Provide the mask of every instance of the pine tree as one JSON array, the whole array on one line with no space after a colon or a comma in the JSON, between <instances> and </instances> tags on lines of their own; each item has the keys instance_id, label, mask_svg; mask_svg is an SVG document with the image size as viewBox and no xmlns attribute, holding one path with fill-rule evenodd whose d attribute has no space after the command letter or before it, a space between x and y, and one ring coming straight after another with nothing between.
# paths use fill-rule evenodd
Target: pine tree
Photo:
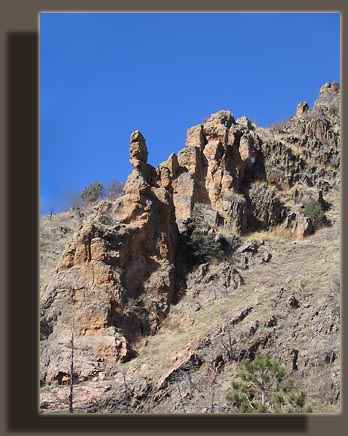
<instances>
[{"instance_id":1,"label":"pine tree","mask_svg":"<svg viewBox=\"0 0 348 436\"><path fill-rule=\"evenodd\" d=\"M237 380L232 382L232 389L228 393L226 398L231 404L232 412L249 413L310 413L312 408L306 405L306 396L304 392L299 392L296 390L294 380L287 377L284 367L278 362L268 355L257 354L253 360L244 360L241 371Z\"/></svg>"}]
</instances>

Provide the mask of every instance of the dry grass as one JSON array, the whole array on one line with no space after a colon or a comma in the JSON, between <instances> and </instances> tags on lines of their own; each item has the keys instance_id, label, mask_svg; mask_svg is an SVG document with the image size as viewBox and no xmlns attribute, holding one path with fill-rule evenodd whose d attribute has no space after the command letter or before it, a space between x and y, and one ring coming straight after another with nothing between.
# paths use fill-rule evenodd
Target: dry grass
<instances>
[{"instance_id":1,"label":"dry grass","mask_svg":"<svg viewBox=\"0 0 348 436\"><path fill-rule=\"evenodd\" d=\"M294 239L290 228L285 228L281 225L279 225L267 231L261 231L255 232L250 235L248 235L257 241L264 241L277 243L278 242L282 244L295 240Z\"/></svg>"},{"instance_id":2,"label":"dry grass","mask_svg":"<svg viewBox=\"0 0 348 436\"><path fill-rule=\"evenodd\" d=\"M48 283L56 267L61 255L70 239L81 223L81 219L73 212L63 212L52 216L52 218L48 215L44 215L40 217L40 287L41 287Z\"/></svg>"},{"instance_id":3,"label":"dry grass","mask_svg":"<svg viewBox=\"0 0 348 436\"><path fill-rule=\"evenodd\" d=\"M147 338L146 344L138 347L139 356L131 365L137 363L138 368L147 362L151 363L148 367L144 366L143 376L149 377L154 380L158 380L171 366L173 356L178 352L183 350L188 342L192 337L203 336L211 333L215 328L224 323L235 314L249 306L255 307L238 330L241 335L246 334L251 324L257 320L263 323L276 313L279 320L278 330L280 334L287 335L287 331L291 331L291 323L296 321L284 314L284 308L289 297L294 294L300 301L302 305L311 305L324 303L326 299L326 291L330 287L331 273L336 270L339 262L339 242L337 238L332 239L332 233L337 232L337 221L334 227L320 229L315 236L307 238L303 241L293 241L289 231L279 228L271 232L259 232L252 235L252 239L268 241L273 256L270 263L258 265L253 269L243 272L245 279L245 285L216 300L206 292L202 292L197 295L190 288L178 304L172 308L168 317L164 322L159 332L154 336ZM201 309L192 315L187 309L192 302L199 303ZM308 338L298 333L297 346L305 346ZM281 288L285 288L281 298L279 293Z\"/></svg>"},{"instance_id":4,"label":"dry grass","mask_svg":"<svg viewBox=\"0 0 348 436\"><path fill-rule=\"evenodd\" d=\"M274 315L277 319L277 324L265 350L272 353L286 365L288 371L291 371L289 352L292 348L299 350L299 367L297 380L308 395L308 402L315 405L314 409L315 413L337 413L339 408L337 400L333 399L330 383L338 380L340 354L332 366L320 366L316 364L318 355L327 348L328 341L339 347L338 334L329 336L320 329L325 327L325 319L330 313L330 304L339 300L339 290L331 297L332 282L339 273L340 257L340 199L339 192L334 192L327 197L333 208L326 213L333 222L332 226L320 229L313 235L301 241L294 241L290 230L280 226L269 232L257 232L244 239L264 240L268 245L267 250L273 254L270 263L257 264L249 270L242 271L245 281L244 285L232 291L217 295L209 291L210 284L195 284L193 288L189 288L177 305L172 306L169 314L157 334L147 338L137 346L138 357L127 363L121 365L129 380L142 380L146 378L155 383L173 367L173 357L178 353L183 351L192 338L210 335L218 326L222 326L239 312L247 307L254 307L249 315L233 329L233 334L241 348L250 342L250 326L259 320L260 326L260 333L273 331L264 325ZM199 411L211 402L212 390L211 380L212 374L209 370L209 350L201 350L207 360L194 375L198 387L190 411ZM223 406L225 396L231 381L240 368L236 362L226 362L223 370L216 376L215 395ZM169 396L155 405L149 400L148 406L151 412L182 412L175 385ZM294 294L300 304L299 309L290 310L287 305L289 299ZM115 392L123 387L116 380L110 379ZM219 272L219 263L210 266L212 272ZM193 311L192 305L198 303L201 309ZM310 362L305 364L307 354Z\"/></svg>"}]
</instances>

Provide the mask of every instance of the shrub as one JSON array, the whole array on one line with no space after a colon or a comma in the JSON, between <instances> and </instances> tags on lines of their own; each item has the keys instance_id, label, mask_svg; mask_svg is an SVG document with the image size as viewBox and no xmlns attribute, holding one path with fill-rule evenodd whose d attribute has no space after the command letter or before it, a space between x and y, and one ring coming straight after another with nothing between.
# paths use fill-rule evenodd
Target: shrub
<instances>
[{"instance_id":1,"label":"shrub","mask_svg":"<svg viewBox=\"0 0 348 436\"><path fill-rule=\"evenodd\" d=\"M219 241L216 241L214 235L209 233L205 233L198 230L199 229L194 228L190 236L188 243L188 247L190 250L194 262L199 264L204 263L213 258L218 258L222 256L223 252Z\"/></svg>"},{"instance_id":2,"label":"shrub","mask_svg":"<svg viewBox=\"0 0 348 436\"><path fill-rule=\"evenodd\" d=\"M211 231L209 224L207 224L204 214L203 209L198 206L193 210L190 218L186 220L186 229L183 235L184 243L189 259L192 264L199 264L204 263L214 258L220 258L224 257L224 250L223 243L227 242L224 238L217 239L215 233Z\"/></svg>"},{"instance_id":3,"label":"shrub","mask_svg":"<svg viewBox=\"0 0 348 436\"><path fill-rule=\"evenodd\" d=\"M237 380L232 383L232 390L228 392L226 398L231 404L232 412L253 413L309 413L313 411L310 406L306 406L306 393L296 391L294 380L287 377L284 367L278 362L268 355L257 354L253 360L247 360L243 362L242 369Z\"/></svg>"},{"instance_id":4,"label":"shrub","mask_svg":"<svg viewBox=\"0 0 348 436\"><path fill-rule=\"evenodd\" d=\"M304 210L304 214L310 219L313 225L314 229L317 229L324 226L328 224L329 222L323 210L323 208L321 204L313 199L311 199L305 206Z\"/></svg>"},{"instance_id":5,"label":"shrub","mask_svg":"<svg viewBox=\"0 0 348 436\"><path fill-rule=\"evenodd\" d=\"M81 195L81 198L85 204L93 203L97 201L97 200L101 198L104 192L104 188L103 184L99 182L95 182L95 183L89 185L88 187L86 186L83 191Z\"/></svg>"}]
</instances>

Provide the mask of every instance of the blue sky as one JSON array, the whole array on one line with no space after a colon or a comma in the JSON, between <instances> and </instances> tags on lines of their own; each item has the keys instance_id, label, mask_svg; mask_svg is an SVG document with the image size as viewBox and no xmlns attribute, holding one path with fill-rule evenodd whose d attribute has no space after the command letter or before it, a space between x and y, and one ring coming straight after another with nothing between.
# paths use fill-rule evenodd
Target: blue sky
<instances>
[{"instance_id":1,"label":"blue sky","mask_svg":"<svg viewBox=\"0 0 348 436\"><path fill-rule=\"evenodd\" d=\"M260 126L266 126L294 115L297 103L304 100L311 106L324 82L340 81L340 14L239 14L235 13L209 14L105 14L40 13L40 213L57 212L68 208L72 196L80 194L85 186L98 180L106 185L114 178L124 182L132 169L129 160L129 138L132 131L139 129L146 138L149 151L149 163L155 166L185 146L186 130L221 109L228 109L237 117L246 115Z\"/></svg>"}]
</instances>

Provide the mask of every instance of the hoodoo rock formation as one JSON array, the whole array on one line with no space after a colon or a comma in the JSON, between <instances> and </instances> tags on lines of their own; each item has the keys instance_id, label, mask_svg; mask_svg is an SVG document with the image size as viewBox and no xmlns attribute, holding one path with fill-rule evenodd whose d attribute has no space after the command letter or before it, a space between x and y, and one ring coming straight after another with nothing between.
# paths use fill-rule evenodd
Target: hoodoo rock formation
<instances>
[{"instance_id":1,"label":"hoodoo rock formation","mask_svg":"<svg viewBox=\"0 0 348 436\"><path fill-rule=\"evenodd\" d=\"M235 119L230 111L221 110L202 123L188 130L185 147L155 168L148 163L148 148L144 137L138 130L132 133L130 139L130 159L133 169L126 182L123 195L114 201L100 201L83 221L64 250L56 268L41 293L41 384L64 383L70 376L72 345L74 349L74 377L78 381L90 381L100 372L110 372L116 362L128 362L137 356L137 345L143 338L157 333L171 309L179 287L183 285L177 276L186 268L180 264L183 234L197 207L201 209L208 225L204 232L214 235L216 242L225 234L238 238L259 230L267 230L272 228L291 229L294 239L302 240L313 232L311 220L304 213L302 204L314 196L324 204L323 195L340 184L340 126L339 109L340 89L337 83L327 83L321 88L319 98L311 109L306 102L298 104L294 118L269 128L259 128L245 116ZM245 268L270 262L272 257L263 241L259 244L247 243L235 251L240 263L231 264L226 259L217 266L202 265L187 280L186 285L193 289L193 280L201 284L202 293L233 292L245 282L235 265ZM193 324L192 318L185 318L182 323ZM191 304L195 312L200 310L199 304ZM228 277L233 286L225 283Z\"/></svg>"},{"instance_id":2,"label":"hoodoo rock formation","mask_svg":"<svg viewBox=\"0 0 348 436\"><path fill-rule=\"evenodd\" d=\"M88 379L100 369L110 368L117 360L126 361L135 355L131 345L141 336L155 333L168 311L174 290L175 268L175 249L177 234L172 198L166 189L158 185L156 171L147 161L147 150L145 141L140 132L135 132L131 135L130 156L134 170L130 175L124 188L125 195L113 202L103 201L96 206L93 213L84 222L64 252L54 275L45 292L46 298L42 305L41 329L43 333L42 354L48 365L41 365L41 380L49 382L64 374L68 374L71 336L74 330L75 366L76 373L80 379Z\"/></svg>"}]
</instances>

